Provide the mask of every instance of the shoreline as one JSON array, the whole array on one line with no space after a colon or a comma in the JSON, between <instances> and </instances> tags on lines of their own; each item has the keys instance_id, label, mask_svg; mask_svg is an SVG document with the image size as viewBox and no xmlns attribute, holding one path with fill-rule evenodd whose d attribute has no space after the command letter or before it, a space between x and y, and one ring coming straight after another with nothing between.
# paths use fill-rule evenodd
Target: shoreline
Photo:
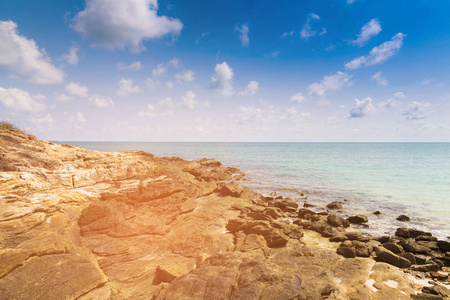
<instances>
[{"instance_id":1,"label":"shoreline","mask_svg":"<svg viewBox=\"0 0 450 300\"><path fill-rule=\"evenodd\" d=\"M317 213L284 196L265 196L245 187L244 174L236 168L224 167L214 159L188 161L175 157L158 157L142 151L102 152L83 149L73 146L52 144L16 133L0 131L2 162L0 202L2 210L0 225L3 233L0 254L5 263L0 270L0 298L14 298L41 295L51 299L56 297L110 299L136 298L175 299L188 295L190 299L272 299L275 292L279 299L318 299L325 296L331 299L359 299L375 297L379 299L423 299L421 291L428 295L441 290L444 294L448 279L450 256L443 252L450 243L433 238L429 233L406 229L398 230L398 236L369 238L349 227L350 223L365 224L364 215L343 220L336 212L344 208L339 203L329 204L326 212ZM36 290L30 288L40 277L52 282L51 287L45 283ZM408 273L422 280L436 278L435 285L416 282ZM71 276L71 282L65 281L65 276Z\"/></svg>"}]
</instances>

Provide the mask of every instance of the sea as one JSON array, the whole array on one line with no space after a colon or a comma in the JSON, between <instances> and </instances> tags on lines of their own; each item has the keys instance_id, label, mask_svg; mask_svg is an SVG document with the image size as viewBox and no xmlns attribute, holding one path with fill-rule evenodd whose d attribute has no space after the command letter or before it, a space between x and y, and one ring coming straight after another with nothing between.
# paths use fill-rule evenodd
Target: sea
<instances>
[{"instance_id":1,"label":"sea","mask_svg":"<svg viewBox=\"0 0 450 300\"><path fill-rule=\"evenodd\" d=\"M440 239L450 240L450 143L272 143L152 142L61 142L99 151L142 150L161 157L174 156L189 160L212 158L219 160L225 167L235 167L245 172L250 181L240 183L266 195L275 192L278 196L290 197L298 201L302 206L304 201L316 206L312 210L324 211L326 204L336 200L344 203L344 211L339 213L344 217L357 214L365 214L369 219L368 226L359 227L363 233L374 236L394 234L397 227L410 227L431 232ZM395 220L401 213L412 218L408 223ZM380 216L372 213L376 211L381 211Z\"/></svg>"}]
</instances>

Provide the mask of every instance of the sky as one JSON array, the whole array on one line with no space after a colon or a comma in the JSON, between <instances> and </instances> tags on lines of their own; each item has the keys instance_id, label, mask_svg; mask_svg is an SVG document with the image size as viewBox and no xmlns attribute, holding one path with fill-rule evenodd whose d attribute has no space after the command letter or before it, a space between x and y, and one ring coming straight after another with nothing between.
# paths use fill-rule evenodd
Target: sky
<instances>
[{"instance_id":1,"label":"sky","mask_svg":"<svg viewBox=\"0 0 450 300\"><path fill-rule=\"evenodd\" d=\"M215 0L182 1L178 0L42 0L1 0L0 5L0 119L12 122L27 132L45 140L72 141L251 142L450 142L450 0L277 0Z\"/></svg>"}]
</instances>

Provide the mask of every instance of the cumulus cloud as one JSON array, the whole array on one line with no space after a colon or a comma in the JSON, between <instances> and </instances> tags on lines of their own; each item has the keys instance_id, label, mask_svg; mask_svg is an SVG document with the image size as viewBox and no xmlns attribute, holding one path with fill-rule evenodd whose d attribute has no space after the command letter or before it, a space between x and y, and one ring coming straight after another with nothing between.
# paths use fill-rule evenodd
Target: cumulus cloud
<instances>
[{"instance_id":1,"label":"cumulus cloud","mask_svg":"<svg viewBox=\"0 0 450 300\"><path fill-rule=\"evenodd\" d=\"M143 81L146 86L150 89L154 89L161 83L158 81L156 81L149 77L148 77Z\"/></svg>"},{"instance_id":2,"label":"cumulus cloud","mask_svg":"<svg viewBox=\"0 0 450 300\"><path fill-rule=\"evenodd\" d=\"M340 71L333 75L329 76L325 76L321 82L316 82L312 84L308 87L309 93L311 95L324 96L330 91L340 90L343 86L351 84L349 82L352 76Z\"/></svg>"},{"instance_id":3,"label":"cumulus cloud","mask_svg":"<svg viewBox=\"0 0 450 300\"><path fill-rule=\"evenodd\" d=\"M58 68L51 64L50 58L46 55L45 50L40 50L34 41L18 34L17 29L17 24L11 21L0 21L0 66L17 75L28 76L28 81L34 84L53 84L62 82L64 78L64 72Z\"/></svg>"},{"instance_id":4,"label":"cumulus cloud","mask_svg":"<svg viewBox=\"0 0 450 300\"><path fill-rule=\"evenodd\" d=\"M65 94L55 93L56 96L55 97L56 100L62 102L67 102L73 99L73 98Z\"/></svg>"},{"instance_id":5,"label":"cumulus cloud","mask_svg":"<svg viewBox=\"0 0 450 300\"><path fill-rule=\"evenodd\" d=\"M239 32L239 38L241 42L241 46L244 47L249 46L249 42L250 44L248 33L249 33L249 29L248 25L244 24L240 28L236 26L235 29L235 30Z\"/></svg>"},{"instance_id":6,"label":"cumulus cloud","mask_svg":"<svg viewBox=\"0 0 450 300\"><path fill-rule=\"evenodd\" d=\"M111 98L106 97L101 97L97 95L93 95L89 100L93 106L97 107L98 108L104 108L115 107L115 104Z\"/></svg>"},{"instance_id":7,"label":"cumulus cloud","mask_svg":"<svg viewBox=\"0 0 450 300\"><path fill-rule=\"evenodd\" d=\"M165 83L165 84L167 88L172 89L174 87L174 83L170 81L166 82Z\"/></svg>"},{"instance_id":8,"label":"cumulus cloud","mask_svg":"<svg viewBox=\"0 0 450 300\"><path fill-rule=\"evenodd\" d=\"M73 65L77 65L79 61L78 54L79 48L77 44L75 43L74 42L71 48L70 48L68 53L63 55L63 57L66 61L69 64Z\"/></svg>"},{"instance_id":9,"label":"cumulus cloud","mask_svg":"<svg viewBox=\"0 0 450 300\"><path fill-rule=\"evenodd\" d=\"M374 112L375 108L372 103L372 98L368 97L362 100L356 99L355 100L355 105L350 109L349 113L349 117L352 118L360 118L368 115Z\"/></svg>"},{"instance_id":10,"label":"cumulus cloud","mask_svg":"<svg viewBox=\"0 0 450 300\"><path fill-rule=\"evenodd\" d=\"M118 82L119 88L116 93L117 95L124 96L135 93L139 93L140 92L140 88L137 86L133 86L133 82L131 79L127 79L123 78Z\"/></svg>"},{"instance_id":11,"label":"cumulus cloud","mask_svg":"<svg viewBox=\"0 0 450 300\"><path fill-rule=\"evenodd\" d=\"M49 114L48 114L45 116L40 118L34 117L30 118L29 121L35 125L39 127L40 127L43 125L47 125L51 128L54 121L53 117Z\"/></svg>"},{"instance_id":12,"label":"cumulus cloud","mask_svg":"<svg viewBox=\"0 0 450 300\"><path fill-rule=\"evenodd\" d=\"M257 81L250 81L245 90L244 90L239 93L239 95L244 96L251 96L255 95L259 87L259 85Z\"/></svg>"},{"instance_id":13,"label":"cumulus cloud","mask_svg":"<svg viewBox=\"0 0 450 300\"><path fill-rule=\"evenodd\" d=\"M204 103L199 103L196 99L196 95L190 90L185 93L185 94L182 98L182 103L181 101L180 106L190 108L188 109L193 109L197 107L205 107L209 106L209 102L207 101L202 102Z\"/></svg>"},{"instance_id":14,"label":"cumulus cloud","mask_svg":"<svg viewBox=\"0 0 450 300\"><path fill-rule=\"evenodd\" d=\"M361 31L358 35L357 39L351 41L351 43L360 47L366 45L369 40L373 37L379 34L382 30L379 20L375 18L371 20L362 27Z\"/></svg>"},{"instance_id":15,"label":"cumulus cloud","mask_svg":"<svg viewBox=\"0 0 450 300\"><path fill-rule=\"evenodd\" d=\"M395 98L406 98L405 94L402 92L396 92L394 95Z\"/></svg>"},{"instance_id":16,"label":"cumulus cloud","mask_svg":"<svg viewBox=\"0 0 450 300\"><path fill-rule=\"evenodd\" d=\"M289 31L291 32L287 32L283 33L281 37L284 38L284 37L293 36L295 32L293 31Z\"/></svg>"},{"instance_id":17,"label":"cumulus cloud","mask_svg":"<svg viewBox=\"0 0 450 300\"><path fill-rule=\"evenodd\" d=\"M147 117L151 118L159 116L169 116L173 115L173 112L171 111L167 111L159 113L157 112L155 107L153 105L149 104L148 106L147 104L146 110L138 112L139 117Z\"/></svg>"},{"instance_id":18,"label":"cumulus cloud","mask_svg":"<svg viewBox=\"0 0 450 300\"><path fill-rule=\"evenodd\" d=\"M169 108L174 106L173 99L171 97L167 97L162 99L158 102L160 106L164 106L169 107Z\"/></svg>"},{"instance_id":19,"label":"cumulus cloud","mask_svg":"<svg viewBox=\"0 0 450 300\"><path fill-rule=\"evenodd\" d=\"M377 106L381 108L388 108L399 107L402 103L396 100L398 99L402 99L406 98L406 97L403 92L396 92L393 98L389 98L388 100L384 101L378 103Z\"/></svg>"},{"instance_id":20,"label":"cumulus cloud","mask_svg":"<svg viewBox=\"0 0 450 300\"><path fill-rule=\"evenodd\" d=\"M73 96L85 98L88 96L88 88L85 86L80 85L77 83L71 82L64 87L64 88L67 93Z\"/></svg>"},{"instance_id":21,"label":"cumulus cloud","mask_svg":"<svg viewBox=\"0 0 450 300\"><path fill-rule=\"evenodd\" d=\"M194 72L190 70L188 70L182 73L179 73L175 75L175 78L181 81L190 82L194 80Z\"/></svg>"},{"instance_id":22,"label":"cumulus cloud","mask_svg":"<svg viewBox=\"0 0 450 300\"><path fill-rule=\"evenodd\" d=\"M170 34L174 36L179 35L183 27L183 25L180 20L164 16L157 16L158 4L157 0L87 0L85 9L77 14L73 20L72 25L73 29L92 41L92 45L96 47L101 47L109 49L122 49L126 46L130 46L132 52L139 52L145 49L142 43L145 40L159 38Z\"/></svg>"},{"instance_id":23,"label":"cumulus cloud","mask_svg":"<svg viewBox=\"0 0 450 300\"><path fill-rule=\"evenodd\" d=\"M157 77L162 75L166 73L168 67L171 66L174 68L178 68L180 61L178 58L173 58L167 63L161 63L157 65L157 67L152 70L152 73L153 77Z\"/></svg>"},{"instance_id":24,"label":"cumulus cloud","mask_svg":"<svg viewBox=\"0 0 450 300\"><path fill-rule=\"evenodd\" d=\"M120 63L119 63L115 66L120 70L139 70L143 67L142 66L140 61L135 61L128 65Z\"/></svg>"},{"instance_id":25,"label":"cumulus cloud","mask_svg":"<svg viewBox=\"0 0 450 300\"><path fill-rule=\"evenodd\" d=\"M311 21L321 19L319 18L321 17L314 13L310 13L306 23L305 24L302 28L300 32L301 38L307 40L311 37L315 35L316 35L317 32L312 29L311 25Z\"/></svg>"},{"instance_id":26,"label":"cumulus cloud","mask_svg":"<svg viewBox=\"0 0 450 300\"><path fill-rule=\"evenodd\" d=\"M377 72L371 76L371 79L376 81L378 85L386 86L388 85L388 81L384 78L381 71L380 71L378 72Z\"/></svg>"},{"instance_id":27,"label":"cumulus cloud","mask_svg":"<svg viewBox=\"0 0 450 300\"><path fill-rule=\"evenodd\" d=\"M7 89L0 87L0 103L7 109L18 112L18 111L33 112L43 111L46 107L44 103L41 102L45 97L41 95L30 95L27 91L16 88L9 88Z\"/></svg>"},{"instance_id":28,"label":"cumulus cloud","mask_svg":"<svg viewBox=\"0 0 450 300\"><path fill-rule=\"evenodd\" d=\"M298 94L291 96L290 101L290 102L301 103L305 102L306 101L306 97L301 93L298 93Z\"/></svg>"},{"instance_id":29,"label":"cumulus cloud","mask_svg":"<svg viewBox=\"0 0 450 300\"><path fill-rule=\"evenodd\" d=\"M362 56L355 59L351 61L345 65L346 69L350 69L352 70L357 69L363 66L369 66L378 64L386 61L390 58L395 55L399 52L403 45L403 39L407 36L402 33L398 33L389 41L387 41L382 44L378 46L373 48L367 56Z\"/></svg>"},{"instance_id":30,"label":"cumulus cloud","mask_svg":"<svg viewBox=\"0 0 450 300\"><path fill-rule=\"evenodd\" d=\"M234 89L232 85L232 80L234 75L233 71L226 62L222 62L224 63L218 64L215 67L215 73L211 78L211 87L214 89L218 89L221 93L221 94L225 96L229 96L233 94L234 93Z\"/></svg>"},{"instance_id":31,"label":"cumulus cloud","mask_svg":"<svg viewBox=\"0 0 450 300\"><path fill-rule=\"evenodd\" d=\"M428 109L431 105L428 103L424 103L413 101L413 102L409 104L409 106L405 112L402 115L406 117L407 120L422 120L427 118L429 113L428 114Z\"/></svg>"}]
</instances>

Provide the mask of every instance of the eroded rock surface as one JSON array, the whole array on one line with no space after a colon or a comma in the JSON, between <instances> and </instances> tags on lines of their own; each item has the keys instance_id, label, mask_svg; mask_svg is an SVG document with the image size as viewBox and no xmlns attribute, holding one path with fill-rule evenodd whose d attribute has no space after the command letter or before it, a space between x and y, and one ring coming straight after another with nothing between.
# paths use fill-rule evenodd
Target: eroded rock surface
<instances>
[{"instance_id":1,"label":"eroded rock surface","mask_svg":"<svg viewBox=\"0 0 450 300\"><path fill-rule=\"evenodd\" d=\"M422 287L407 279L405 274L397 268L369 258L377 244L362 240L361 233L345 230L349 223L341 217L320 215L303 208L299 210L296 200L280 197L264 197L236 183L246 177L240 170L223 167L217 160L186 161L176 157L162 158L140 151L128 151L105 153L67 145L58 145L38 140L18 132L0 131L0 299L407 299ZM418 238L417 244L407 243L418 249L447 249L447 244L427 238ZM398 236L429 236L425 233L403 230ZM345 258L335 252L340 247L356 253ZM340 243L331 242L321 236L335 237ZM290 222L288 216L300 216L296 222Z\"/></svg>"}]
</instances>

